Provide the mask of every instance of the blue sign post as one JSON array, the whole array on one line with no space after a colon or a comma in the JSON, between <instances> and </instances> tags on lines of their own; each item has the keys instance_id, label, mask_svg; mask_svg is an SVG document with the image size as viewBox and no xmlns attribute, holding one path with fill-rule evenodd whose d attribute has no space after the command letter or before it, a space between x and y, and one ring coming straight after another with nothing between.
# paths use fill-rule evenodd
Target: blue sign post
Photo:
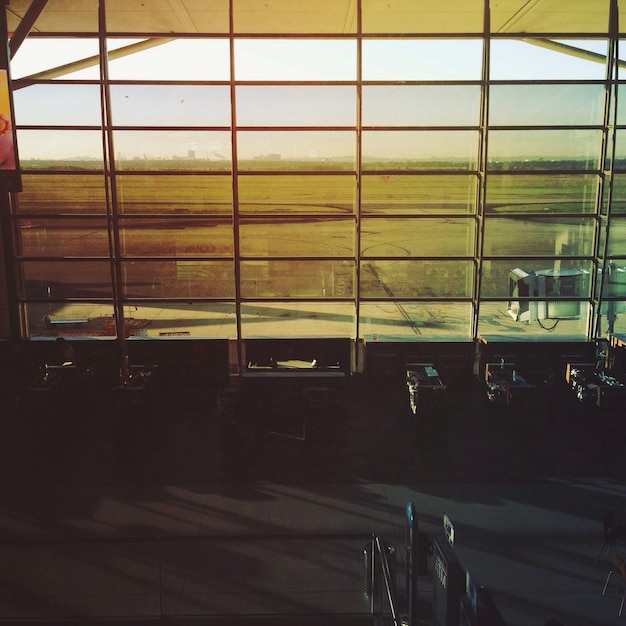
<instances>
[{"instance_id":1,"label":"blue sign post","mask_svg":"<svg viewBox=\"0 0 626 626\"><path fill-rule=\"evenodd\" d=\"M412 502L406 504L406 593L408 613L408 626L417 626L417 600L418 564L418 523L415 508Z\"/></svg>"}]
</instances>

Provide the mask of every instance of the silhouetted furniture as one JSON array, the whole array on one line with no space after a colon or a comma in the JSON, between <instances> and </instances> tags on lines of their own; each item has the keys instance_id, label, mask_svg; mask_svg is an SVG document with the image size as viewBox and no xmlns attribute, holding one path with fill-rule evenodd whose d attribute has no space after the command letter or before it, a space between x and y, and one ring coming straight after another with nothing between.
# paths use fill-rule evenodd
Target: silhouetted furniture
<instances>
[{"instance_id":1,"label":"silhouetted furniture","mask_svg":"<svg viewBox=\"0 0 626 626\"><path fill-rule=\"evenodd\" d=\"M432 363L408 363L406 373L406 381L409 394L409 404L411 411L414 415L425 410L436 410L441 394L446 388L440 377L438 372Z\"/></svg>"},{"instance_id":2,"label":"silhouetted furniture","mask_svg":"<svg viewBox=\"0 0 626 626\"><path fill-rule=\"evenodd\" d=\"M602 593L603 597L605 595L610 579L614 571L617 572L624 586L620 607L618 612L618 616L621 616L626 598L626 563L622 557L614 550L612 553L612 567L607 576Z\"/></svg>"}]
</instances>

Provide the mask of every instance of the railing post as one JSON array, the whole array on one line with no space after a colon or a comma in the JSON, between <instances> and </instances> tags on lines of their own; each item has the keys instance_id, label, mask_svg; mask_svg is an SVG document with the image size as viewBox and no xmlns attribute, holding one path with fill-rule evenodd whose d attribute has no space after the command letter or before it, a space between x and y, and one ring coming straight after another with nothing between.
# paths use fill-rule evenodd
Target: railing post
<instances>
[{"instance_id":1,"label":"railing post","mask_svg":"<svg viewBox=\"0 0 626 626\"><path fill-rule=\"evenodd\" d=\"M406 504L406 563L405 567L406 573L406 592L407 614L408 626L417 626L417 593L418 571L418 523L415 508L412 502Z\"/></svg>"}]
</instances>

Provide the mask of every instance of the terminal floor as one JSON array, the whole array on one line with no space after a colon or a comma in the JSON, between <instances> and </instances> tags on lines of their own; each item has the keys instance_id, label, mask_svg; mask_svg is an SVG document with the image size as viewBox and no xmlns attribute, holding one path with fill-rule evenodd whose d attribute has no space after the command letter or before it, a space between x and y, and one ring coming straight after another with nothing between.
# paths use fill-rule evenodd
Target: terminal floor
<instances>
[{"instance_id":1,"label":"terminal floor","mask_svg":"<svg viewBox=\"0 0 626 626\"><path fill-rule=\"evenodd\" d=\"M268 415L267 405L248 398L239 407L236 430L226 428L219 414L216 390L186 388L161 381L141 398L79 390L47 397L3 393L0 447L0 552L6 551L0 561L0 618L34 618L64 615L63 609L85 616L161 615L162 607L151 556L142 551L151 539L194 537L196 541L172 567L185 599L205 608L212 584L197 573L201 539L230 541L252 536L283 538L291 534L377 534L398 547L396 576L401 588L406 502L415 503L420 529L435 537L445 512L456 526L456 554L477 584L487 586L508 626L541 626L551 617L568 626L626 624L626 616L617 617L623 589L614 575L605 596L600 595L610 566L605 552L595 564L602 537L602 515L610 509L626 521L623 411L581 405L563 388L544 390L523 408L489 405L477 384L451 385L438 409L410 415L404 381L355 377L326 395L313 409L297 403L290 407L277 398L280 416ZM307 581L307 596L279 578L271 603L263 579L269 575L258 563L251 573L247 559L231 559L234 549L220 544L232 564L230 596L232 603L252 606L263 597L264 610L281 605L319 608L362 603L362 555L358 549L335 551L341 566L332 563L331 544L309 558L328 564ZM420 576L420 621L431 624L432 575ZM129 553L111 549L105 555L93 553L122 539L134 548ZM292 572L294 554L284 550L278 563ZM329 592L327 583L354 566L352 571ZM244 588L235 601L233 589L237 580Z\"/></svg>"}]
</instances>

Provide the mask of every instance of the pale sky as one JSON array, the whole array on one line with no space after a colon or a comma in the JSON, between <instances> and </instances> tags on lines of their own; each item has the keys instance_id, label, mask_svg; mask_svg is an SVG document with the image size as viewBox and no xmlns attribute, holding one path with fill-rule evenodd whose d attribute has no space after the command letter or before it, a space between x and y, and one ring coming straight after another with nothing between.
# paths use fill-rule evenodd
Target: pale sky
<instances>
[{"instance_id":1,"label":"pale sky","mask_svg":"<svg viewBox=\"0 0 626 626\"><path fill-rule=\"evenodd\" d=\"M243 39L235 41L235 76L239 81L357 81L357 43L353 40ZM363 80L479 81L481 77L482 40L363 40ZM230 91L228 85L183 85L161 86L111 85L113 124L132 126L205 126L226 127L230 126ZM237 87L237 121L240 126L354 126L356 122L356 86L242 86ZM429 125L474 126L478 125L479 91L475 85L405 86L365 86L363 96L363 125ZM110 62L109 77L114 80L229 81L228 39L184 39L172 41ZM592 86L543 87L534 88L492 87L491 124L600 124L602 91ZM491 78L495 80L603 80L604 65L519 41L493 40L491 56ZM99 86L95 85L32 86L15 92L16 124L100 125ZM275 152L287 156L334 157L354 154L354 132L291 132L239 133L240 155L244 158ZM403 134L364 132L364 155L372 157L472 157L476 138L451 132ZM26 40L11 63L13 80L56 66L98 54L97 40ZM99 133L22 131L18 137L21 158L63 158L101 154ZM184 131L179 134L148 132L140 148L151 157L185 156L191 148L199 153L231 154L228 132ZM538 141L528 134L515 141L521 156L548 150L546 156L556 156L554 138ZM133 157L138 145L136 134L118 134L115 151ZM98 65L66 75L65 79L98 80ZM564 157L588 152L586 143L579 152L571 132L562 148ZM606 42L564 42L602 54L606 53ZM125 46L138 40L111 40L110 49Z\"/></svg>"}]
</instances>

